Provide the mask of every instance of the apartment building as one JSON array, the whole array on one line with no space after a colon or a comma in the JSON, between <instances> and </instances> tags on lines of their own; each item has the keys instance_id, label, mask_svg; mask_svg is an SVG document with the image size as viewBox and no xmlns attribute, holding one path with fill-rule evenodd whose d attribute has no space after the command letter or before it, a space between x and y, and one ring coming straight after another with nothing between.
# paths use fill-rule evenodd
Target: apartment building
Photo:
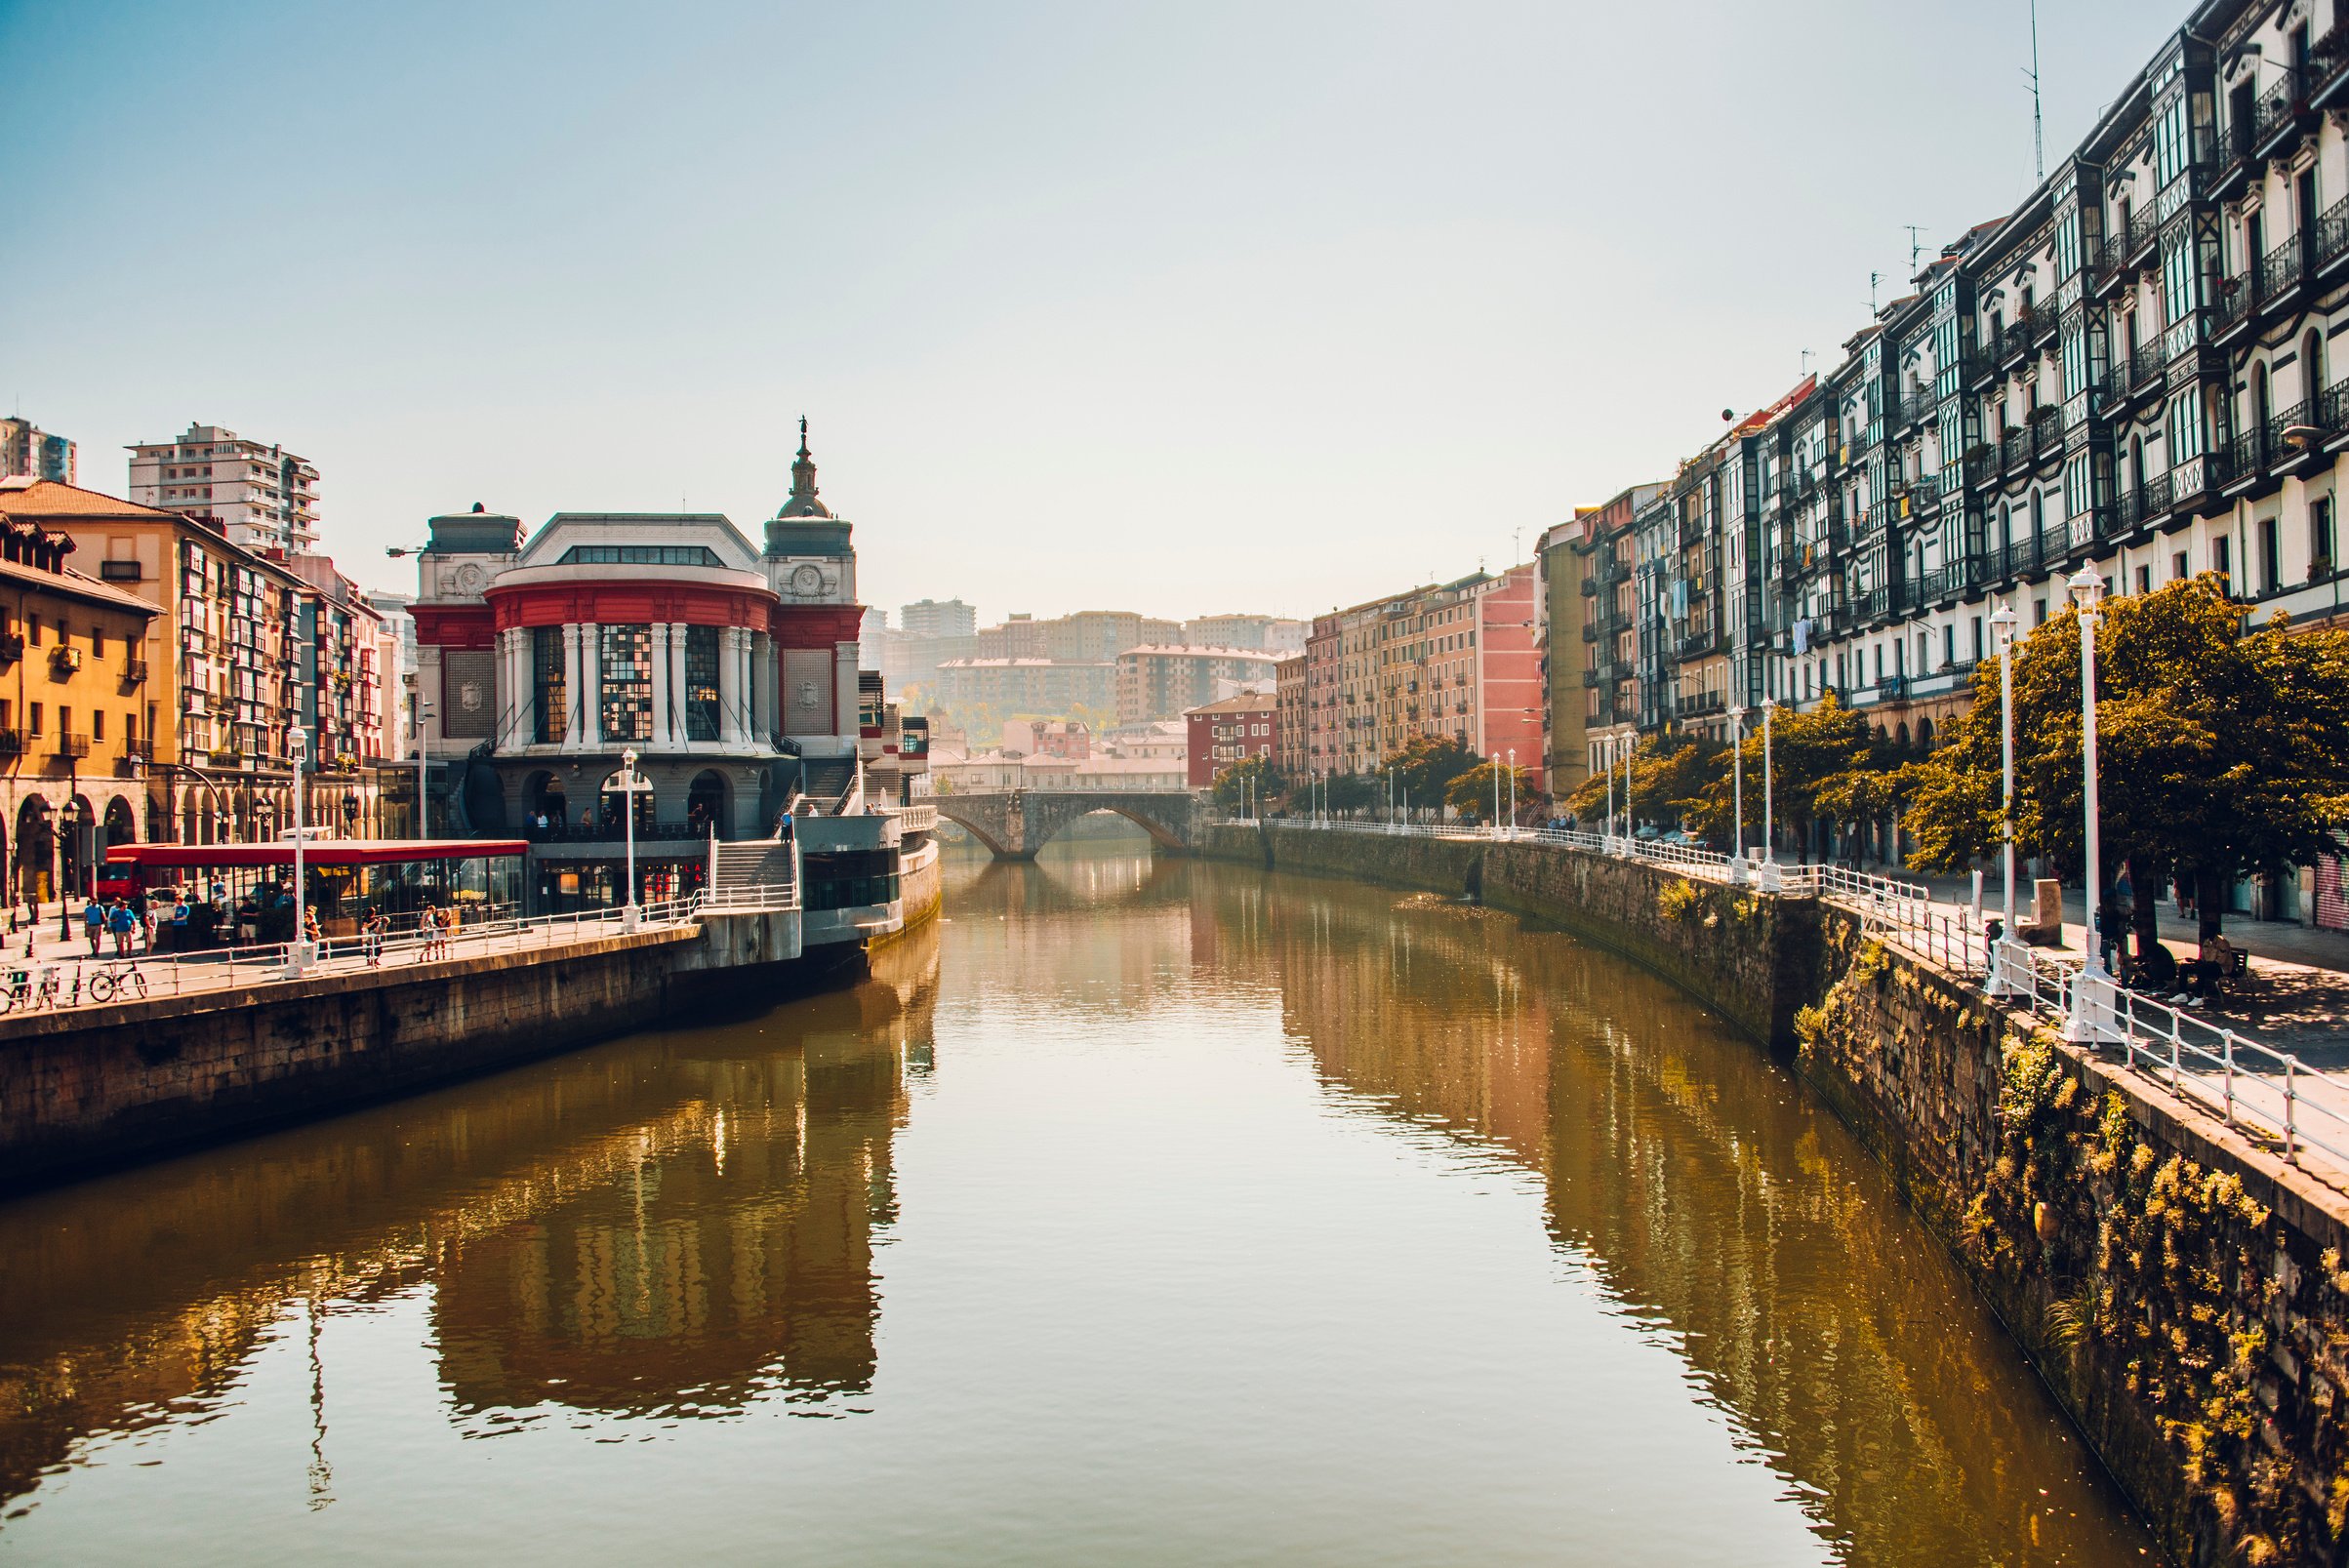
<instances>
[{"instance_id":1,"label":"apartment building","mask_svg":"<svg viewBox=\"0 0 2349 1568\"><path fill-rule=\"evenodd\" d=\"M248 549L277 548L289 554L312 552L318 541L315 465L275 444L251 440L223 427L192 424L176 440L131 447L130 499L145 506L219 520L229 543Z\"/></svg>"},{"instance_id":2,"label":"apartment building","mask_svg":"<svg viewBox=\"0 0 2349 1568\"><path fill-rule=\"evenodd\" d=\"M40 430L34 423L20 417L0 418L0 477L27 477L70 485L77 484L77 445L72 440Z\"/></svg>"},{"instance_id":3,"label":"apartment building","mask_svg":"<svg viewBox=\"0 0 2349 1568\"><path fill-rule=\"evenodd\" d=\"M1543 663L1544 623L1539 566L1526 562L1496 576L1480 572L1450 583L1418 587L1316 618L1308 636L1301 688L1304 767L1313 772L1366 773L1420 736L1448 736L1481 756L1516 754L1520 765L1540 768L1547 721Z\"/></svg>"},{"instance_id":4,"label":"apartment building","mask_svg":"<svg viewBox=\"0 0 2349 1568\"><path fill-rule=\"evenodd\" d=\"M1039 657L942 659L936 666L937 699L952 709L985 704L1008 711L1047 714L1068 712L1076 707L1107 709L1115 700L1116 665L1109 662L1060 662Z\"/></svg>"},{"instance_id":5,"label":"apartment building","mask_svg":"<svg viewBox=\"0 0 2349 1568\"><path fill-rule=\"evenodd\" d=\"M1276 695L1242 693L1190 709L1183 716L1187 724L1188 786L1195 789L1211 787L1218 776L1237 763L1252 758L1271 760L1276 755L1278 720Z\"/></svg>"},{"instance_id":6,"label":"apartment building","mask_svg":"<svg viewBox=\"0 0 2349 1568\"><path fill-rule=\"evenodd\" d=\"M1181 640L1192 645L1238 648L1285 657L1303 652L1307 628L1306 623L1292 619L1247 614L1222 614L1194 618L1183 623Z\"/></svg>"},{"instance_id":7,"label":"apartment building","mask_svg":"<svg viewBox=\"0 0 2349 1568\"><path fill-rule=\"evenodd\" d=\"M156 610L141 598L70 565L79 542L42 516L85 493L17 474L0 481L0 860L7 867L7 888L16 898L46 899L92 889L92 867L102 863L105 845L142 837L147 806L144 777L157 711L149 675Z\"/></svg>"},{"instance_id":8,"label":"apartment building","mask_svg":"<svg viewBox=\"0 0 2349 1568\"><path fill-rule=\"evenodd\" d=\"M977 615L974 607L957 599L937 601L925 599L900 607L896 627L902 635L914 638L966 637L975 636L977 629Z\"/></svg>"},{"instance_id":9,"label":"apartment building","mask_svg":"<svg viewBox=\"0 0 2349 1568\"><path fill-rule=\"evenodd\" d=\"M1281 660L1276 667L1276 706L1274 765L1276 771L1289 780L1305 776L1308 755L1309 658L1303 651Z\"/></svg>"},{"instance_id":10,"label":"apartment building","mask_svg":"<svg viewBox=\"0 0 2349 1568\"><path fill-rule=\"evenodd\" d=\"M2349 0L2210 0L2194 11L2017 209L1965 228L1844 343L1840 361L1691 456L1663 492L1577 539L1550 536L1587 607L1552 594L1552 649L1589 629L1582 691L1552 678L1552 732L1559 748L1580 723L1586 768L1634 730L1726 730L1725 708L1763 698L1807 706L1834 693L1891 739L1930 746L1968 703L1973 666L1991 654L1990 614L2010 602L2027 628L2063 610L2068 577L2090 566L2121 595L2208 571L2223 575L2248 613L2321 625L2343 615L2338 500L2349 444L2349 370L2332 344L2349 324ZM1629 568L1630 593L1610 596L1608 575Z\"/></svg>"},{"instance_id":11,"label":"apartment building","mask_svg":"<svg viewBox=\"0 0 2349 1568\"><path fill-rule=\"evenodd\" d=\"M1177 717L1192 708L1248 690L1272 690L1276 662L1272 656L1241 649L1146 645L1120 652L1115 661L1115 698L1118 722L1122 725Z\"/></svg>"}]
</instances>

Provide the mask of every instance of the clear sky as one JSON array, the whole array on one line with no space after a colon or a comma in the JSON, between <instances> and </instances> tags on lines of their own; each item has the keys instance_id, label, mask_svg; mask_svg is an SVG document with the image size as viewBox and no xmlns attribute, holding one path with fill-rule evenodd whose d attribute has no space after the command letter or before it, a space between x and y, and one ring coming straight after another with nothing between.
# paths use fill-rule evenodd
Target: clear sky
<instances>
[{"instance_id":1,"label":"clear sky","mask_svg":"<svg viewBox=\"0 0 2349 1568\"><path fill-rule=\"evenodd\" d=\"M0 399L80 446L84 484L125 491L128 444L208 422L291 447L318 463L327 547L371 586L414 587L384 546L420 541L425 516L481 502L536 524L556 509L722 509L752 533L785 496L797 415L810 416L825 498L854 522L868 602L961 595L985 617L1115 606L1176 616L1235 608L1304 614L1509 558L1571 509L1650 477L1795 382L1805 346L1827 361L1866 320L1872 269L1897 294L1915 223L1929 248L2012 206L2033 184L2026 0L1684 0L1681 5L1282 3L889 5L0 4L0 136L13 177L0 256ZM2041 0L2040 34L2051 163L2186 17L2183 0Z\"/></svg>"}]
</instances>

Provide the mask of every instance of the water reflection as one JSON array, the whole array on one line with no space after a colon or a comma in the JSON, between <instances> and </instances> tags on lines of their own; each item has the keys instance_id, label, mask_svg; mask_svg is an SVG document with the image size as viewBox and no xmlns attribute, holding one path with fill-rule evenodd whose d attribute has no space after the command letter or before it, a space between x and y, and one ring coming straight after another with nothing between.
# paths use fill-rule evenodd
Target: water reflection
<instances>
[{"instance_id":1,"label":"water reflection","mask_svg":"<svg viewBox=\"0 0 2349 1568\"><path fill-rule=\"evenodd\" d=\"M134 1558L163 1531L278 1555L793 1555L811 1561L1119 1560L2136 1562L2144 1541L2004 1340L1855 1144L1781 1070L1666 986L1574 942L1444 901L1078 846L1023 866L952 857L947 919L877 958L873 982L751 1020L643 1036L399 1105L0 1208L0 1486L16 1502L0 1549ZM587 1457L619 1438L647 1443L623 1469Z\"/></svg>"},{"instance_id":2,"label":"water reflection","mask_svg":"<svg viewBox=\"0 0 2349 1568\"><path fill-rule=\"evenodd\" d=\"M1541 1173L1556 1239L1601 1276L1626 1312L1667 1337L1707 1393L1788 1476L1824 1536L1863 1562L2008 1562L2022 1543L2045 1561L2139 1560L2142 1533L1991 1317L1856 1143L1778 1065L1663 983L1569 939L1444 900L1293 880L1206 876L1196 883L1200 926L1223 934L1213 960L1226 973L1264 964L1279 977L1284 1018L1330 1085L1368 1113L1447 1129Z\"/></svg>"},{"instance_id":3,"label":"water reflection","mask_svg":"<svg viewBox=\"0 0 2349 1568\"><path fill-rule=\"evenodd\" d=\"M0 1491L13 1498L94 1437L209 1414L289 1313L371 1307L428 1281L439 1377L461 1422L535 1409L621 1416L726 1415L772 1389L796 1400L838 1400L867 1390L875 1365L874 1232L894 1215L891 1143L906 1114L903 1061L927 1059L936 1000L938 943L933 927L879 954L870 982L749 1021L625 1041L399 1104L0 1207Z\"/></svg>"}]
</instances>

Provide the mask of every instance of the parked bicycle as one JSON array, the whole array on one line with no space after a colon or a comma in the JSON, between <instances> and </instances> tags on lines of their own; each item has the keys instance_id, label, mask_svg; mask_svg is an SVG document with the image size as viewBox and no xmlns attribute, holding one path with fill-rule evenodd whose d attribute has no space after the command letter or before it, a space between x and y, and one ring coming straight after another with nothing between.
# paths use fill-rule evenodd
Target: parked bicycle
<instances>
[{"instance_id":1,"label":"parked bicycle","mask_svg":"<svg viewBox=\"0 0 2349 1568\"><path fill-rule=\"evenodd\" d=\"M0 985L0 1014L18 1010L30 1011L60 1006L61 983L58 966L53 964L31 964L8 969L4 985Z\"/></svg>"},{"instance_id":2,"label":"parked bicycle","mask_svg":"<svg viewBox=\"0 0 2349 1568\"><path fill-rule=\"evenodd\" d=\"M147 993L147 982L141 968L135 964L111 964L89 979L88 988L91 999L99 1003L110 1002L123 993L142 1000Z\"/></svg>"}]
</instances>

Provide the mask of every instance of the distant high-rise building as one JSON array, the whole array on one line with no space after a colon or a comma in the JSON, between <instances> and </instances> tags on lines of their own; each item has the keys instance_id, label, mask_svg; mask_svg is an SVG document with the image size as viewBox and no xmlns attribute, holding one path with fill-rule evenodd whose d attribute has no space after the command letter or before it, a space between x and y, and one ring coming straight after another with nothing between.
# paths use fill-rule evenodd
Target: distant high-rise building
<instances>
[{"instance_id":1,"label":"distant high-rise building","mask_svg":"<svg viewBox=\"0 0 2349 1568\"><path fill-rule=\"evenodd\" d=\"M1306 623L1300 621L1261 615L1228 614L1195 618L1182 623L1183 641L1191 646L1235 648L1285 657L1305 651Z\"/></svg>"},{"instance_id":2,"label":"distant high-rise building","mask_svg":"<svg viewBox=\"0 0 2349 1568\"><path fill-rule=\"evenodd\" d=\"M926 599L902 606L898 615L898 630L907 637L918 638L973 636L978 628L976 608L957 599L939 601Z\"/></svg>"},{"instance_id":3,"label":"distant high-rise building","mask_svg":"<svg viewBox=\"0 0 2349 1568\"><path fill-rule=\"evenodd\" d=\"M276 547L296 554L313 549L317 541L316 467L279 446L243 438L223 427L193 424L176 441L133 446L130 472L131 498L142 504L193 517L217 518L231 543L253 549Z\"/></svg>"},{"instance_id":4,"label":"distant high-rise building","mask_svg":"<svg viewBox=\"0 0 2349 1568\"><path fill-rule=\"evenodd\" d=\"M77 446L72 440L42 431L25 419L13 417L0 420L0 477L23 476L69 485L77 484Z\"/></svg>"}]
</instances>

